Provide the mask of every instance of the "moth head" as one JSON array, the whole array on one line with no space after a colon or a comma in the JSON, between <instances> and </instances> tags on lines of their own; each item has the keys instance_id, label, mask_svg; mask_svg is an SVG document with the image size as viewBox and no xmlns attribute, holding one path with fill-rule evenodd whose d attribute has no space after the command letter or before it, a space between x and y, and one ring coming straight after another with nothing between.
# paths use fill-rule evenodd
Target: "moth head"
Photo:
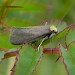
<instances>
[{"instance_id":1,"label":"moth head","mask_svg":"<svg viewBox=\"0 0 75 75\"><path fill-rule=\"evenodd\" d=\"M59 32L57 31L57 27L53 25L51 26L50 27L50 31L54 33L55 33Z\"/></svg>"}]
</instances>

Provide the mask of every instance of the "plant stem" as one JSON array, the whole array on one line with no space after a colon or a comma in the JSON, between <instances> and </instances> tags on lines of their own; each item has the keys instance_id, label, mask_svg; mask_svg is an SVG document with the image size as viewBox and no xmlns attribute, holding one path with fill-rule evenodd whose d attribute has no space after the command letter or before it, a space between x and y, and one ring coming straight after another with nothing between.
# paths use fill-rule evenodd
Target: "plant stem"
<instances>
[{"instance_id":1,"label":"plant stem","mask_svg":"<svg viewBox=\"0 0 75 75\"><path fill-rule=\"evenodd\" d=\"M43 48L43 53L46 53L53 54L51 53L55 54L59 54L60 50L59 48Z\"/></svg>"}]
</instances>

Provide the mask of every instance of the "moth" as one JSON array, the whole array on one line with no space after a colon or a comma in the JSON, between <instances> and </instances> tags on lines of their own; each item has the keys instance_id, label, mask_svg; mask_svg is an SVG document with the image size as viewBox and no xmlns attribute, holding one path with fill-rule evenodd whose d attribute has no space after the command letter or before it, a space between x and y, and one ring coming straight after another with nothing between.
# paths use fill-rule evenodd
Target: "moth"
<instances>
[{"instance_id":1,"label":"moth","mask_svg":"<svg viewBox=\"0 0 75 75\"><path fill-rule=\"evenodd\" d=\"M43 38L43 39L40 44L39 46L40 48L40 46L44 40L45 40L49 37L50 37L51 34L55 33L56 35L57 31L57 27L53 25L52 26L48 25L41 25L43 26L39 26L27 27L12 27L10 34L10 42L15 45L19 45L27 43L32 43L38 40Z\"/></svg>"}]
</instances>

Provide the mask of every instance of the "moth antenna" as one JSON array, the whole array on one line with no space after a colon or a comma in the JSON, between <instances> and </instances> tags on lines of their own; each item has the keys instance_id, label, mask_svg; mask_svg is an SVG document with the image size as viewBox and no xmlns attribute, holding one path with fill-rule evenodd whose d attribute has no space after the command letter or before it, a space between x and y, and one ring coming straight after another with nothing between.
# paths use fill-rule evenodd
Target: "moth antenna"
<instances>
[{"instance_id":1,"label":"moth antenna","mask_svg":"<svg viewBox=\"0 0 75 75\"><path fill-rule=\"evenodd\" d=\"M45 39L44 37L38 47L38 53L43 42L47 39L48 39L48 36L45 37Z\"/></svg>"}]
</instances>

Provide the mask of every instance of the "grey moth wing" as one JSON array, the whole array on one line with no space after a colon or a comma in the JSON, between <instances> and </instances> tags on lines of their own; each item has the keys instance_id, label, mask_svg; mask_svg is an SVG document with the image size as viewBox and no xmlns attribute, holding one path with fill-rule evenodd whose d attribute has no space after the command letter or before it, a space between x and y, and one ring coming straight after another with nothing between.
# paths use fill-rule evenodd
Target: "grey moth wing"
<instances>
[{"instance_id":1,"label":"grey moth wing","mask_svg":"<svg viewBox=\"0 0 75 75\"><path fill-rule=\"evenodd\" d=\"M50 25L45 25L47 26L40 26L26 27L12 27L10 34L10 42L15 45L20 45L24 43L28 43L26 42L31 43L45 37L48 35L51 35L52 33L50 30Z\"/></svg>"}]
</instances>

